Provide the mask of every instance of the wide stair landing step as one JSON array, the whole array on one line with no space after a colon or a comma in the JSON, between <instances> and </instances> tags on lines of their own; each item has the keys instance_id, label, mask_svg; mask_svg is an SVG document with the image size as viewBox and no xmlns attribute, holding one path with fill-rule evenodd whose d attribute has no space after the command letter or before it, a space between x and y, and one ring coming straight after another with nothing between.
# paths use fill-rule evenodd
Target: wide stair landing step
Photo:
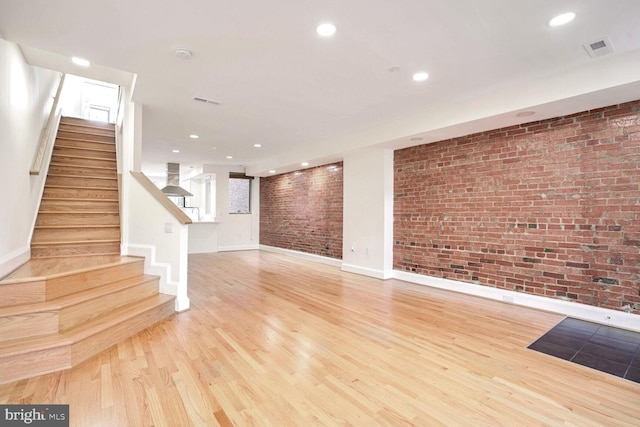
<instances>
[{"instance_id":1,"label":"wide stair landing step","mask_svg":"<svg viewBox=\"0 0 640 427\"><path fill-rule=\"evenodd\" d=\"M172 315L175 310L175 296L158 293L158 277L144 274L144 258L109 256L88 256L62 259L33 259L0 281L0 383L10 382L72 367L115 344Z\"/></svg>"}]
</instances>

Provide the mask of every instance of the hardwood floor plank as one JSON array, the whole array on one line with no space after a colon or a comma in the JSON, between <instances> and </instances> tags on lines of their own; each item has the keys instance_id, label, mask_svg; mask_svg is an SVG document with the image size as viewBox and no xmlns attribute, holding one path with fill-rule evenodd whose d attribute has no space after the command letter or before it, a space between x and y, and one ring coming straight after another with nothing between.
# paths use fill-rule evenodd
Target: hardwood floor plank
<instances>
[{"instance_id":1,"label":"hardwood floor plank","mask_svg":"<svg viewBox=\"0 0 640 427\"><path fill-rule=\"evenodd\" d=\"M248 251L244 252L191 255L189 262L189 293L192 309L160 322L72 369L0 386L0 403L69 403L74 424L114 426L219 426L331 426L339 424L360 426L541 425L627 426L640 425L640 384L529 350L526 346L563 319L558 315L392 280L383 281L347 273L333 267L271 253Z\"/></svg>"}]
</instances>

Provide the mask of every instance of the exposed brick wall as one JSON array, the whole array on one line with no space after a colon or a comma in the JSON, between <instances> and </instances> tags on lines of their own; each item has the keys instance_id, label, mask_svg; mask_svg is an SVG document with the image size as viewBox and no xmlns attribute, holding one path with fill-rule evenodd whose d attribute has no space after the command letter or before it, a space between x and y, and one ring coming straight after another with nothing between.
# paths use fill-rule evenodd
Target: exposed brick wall
<instances>
[{"instance_id":1,"label":"exposed brick wall","mask_svg":"<svg viewBox=\"0 0 640 427\"><path fill-rule=\"evenodd\" d=\"M640 312L640 100L630 103L414 147L396 151L394 167L394 269L470 282L493 287L576 301L586 304L620 310L629 305L635 314Z\"/></svg>"},{"instance_id":2,"label":"exposed brick wall","mask_svg":"<svg viewBox=\"0 0 640 427\"><path fill-rule=\"evenodd\" d=\"M343 169L342 162L290 173L262 178L260 182L260 243L266 245L320 255L333 258L342 259L343 214Z\"/></svg>"}]
</instances>

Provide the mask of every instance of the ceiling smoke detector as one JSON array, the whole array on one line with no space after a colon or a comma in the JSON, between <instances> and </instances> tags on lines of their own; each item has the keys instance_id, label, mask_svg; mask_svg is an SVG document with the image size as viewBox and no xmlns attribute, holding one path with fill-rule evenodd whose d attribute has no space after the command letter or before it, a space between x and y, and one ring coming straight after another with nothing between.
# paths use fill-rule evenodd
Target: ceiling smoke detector
<instances>
[{"instance_id":1,"label":"ceiling smoke detector","mask_svg":"<svg viewBox=\"0 0 640 427\"><path fill-rule=\"evenodd\" d=\"M193 54L190 50L182 48L178 48L175 52L176 57L183 60L187 60L191 58Z\"/></svg>"},{"instance_id":2,"label":"ceiling smoke detector","mask_svg":"<svg viewBox=\"0 0 640 427\"><path fill-rule=\"evenodd\" d=\"M610 41L606 38L601 38L603 39L596 40L592 42L585 44L584 47L591 57L599 57L604 56L613 52L613 48Z\"/></svg>"}]
</instances>

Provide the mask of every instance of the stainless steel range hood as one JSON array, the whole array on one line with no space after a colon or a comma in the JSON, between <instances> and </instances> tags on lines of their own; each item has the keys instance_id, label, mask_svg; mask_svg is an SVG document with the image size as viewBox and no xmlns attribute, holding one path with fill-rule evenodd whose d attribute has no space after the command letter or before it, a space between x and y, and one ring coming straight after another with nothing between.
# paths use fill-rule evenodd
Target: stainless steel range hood
<instances>
[{"instance_id":1,"label":"stainless steel range hood","mask_svg":"<svg viewBox=\"0 0 640 427\"><path fill-rule=\"evenodd\" d=\"M163 188L161 190L165 195L173 197L189 197L193 196L193 194L184 189L180 187L180 165L177 163L167 163L167 185Z\"/></svg>"}]
</instances>

